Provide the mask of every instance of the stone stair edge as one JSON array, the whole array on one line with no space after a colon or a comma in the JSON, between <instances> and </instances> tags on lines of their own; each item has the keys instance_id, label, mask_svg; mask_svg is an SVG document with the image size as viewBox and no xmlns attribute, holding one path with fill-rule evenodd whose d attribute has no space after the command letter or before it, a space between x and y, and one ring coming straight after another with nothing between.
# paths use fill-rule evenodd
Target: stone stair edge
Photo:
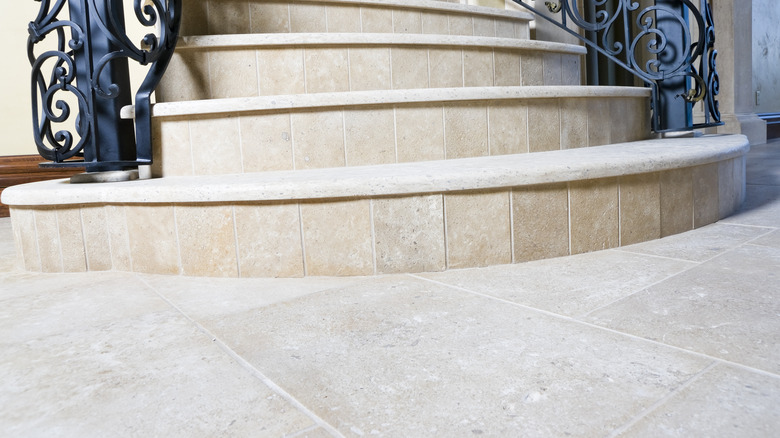
<instances>
[{"instance_id":1,"label":"stone stair edge","mask_svg":"<svg viewBox=\"0 0 780 438\"><path fill-rule=\"evenodd\" d=\"M655 139L586 148L534 153L383 165L206 176L185 176L102 184L69 184L67 180L46 181L12 187L2 193L2 202L13 207L53 205L215 203L320 201L324 200L414 195L419 194L478 191L596 179L648 173L708 164L742 156L750 149L749 141L742 135L709 135L704 137Z\"/></svg>"},{"instance_id":2,"label":"stone stair edge","mask_svg":"<svg viewBox=\"0 0 780 438\"><path fill-rule=\"evenodd\" d=\"M152 116L156 118L287 110L301 110L321 108L335 108L398 104L414 104L434 102L451 103L474 101L491 101L517 99L603 98L650 98L651 89L640 87L579 86L511 86L509 87L474 87L357 91L231 98L156 103L152 108ZM134 117L134 106L130 105L122 108L121 114L123 118L130 119Z\"/></svg>"},{"instance_id":3,"label":"stone stair edge","mask_svg":"<svg viewBox=\"0 0 780 438\"><path fill-rule=\"evenodd\" d=\"M504 49L529 50L585 55L588 49L579 45L545 41L495 37L424 34L353 33L294 33L288 34L267 33L263 34L234 34L191 36L182 37L176 50L221 49L243 49L261 47L341 46L403 45L408 46L439 46L480 47Z\"/></svg>"}]
</instances>

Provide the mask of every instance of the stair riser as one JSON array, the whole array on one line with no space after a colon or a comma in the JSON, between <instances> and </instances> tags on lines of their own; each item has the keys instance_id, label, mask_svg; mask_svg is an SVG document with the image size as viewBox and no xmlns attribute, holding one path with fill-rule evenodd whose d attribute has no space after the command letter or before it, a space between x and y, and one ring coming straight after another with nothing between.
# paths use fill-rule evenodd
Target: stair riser
<instances>
[{"instance_id":1,"label":"stair riser","mask_svg":"<svg viewBox=\"0 0 780 438\"><path fill-rule=\"evenodd\" d=\"M482 36L529 39L529 28L528 21L506 16L491 16L488 10L483 13L462 11L458 12L437 9L438 2L430 2L429 10L399 5L365 5L316 2L302 3L252 1L197 1L188 3L185 8L182 25L182 35L208 35L264 33L330 33L334 32L377 33L403 33Z\"/></svg>"},{"instance_id":2,"label":"stair riser","mask_svg":"<svg viewBox=\"0 0 780 438\"><path fill-rule=\"evenodd\" d=\"M595 98L515 99L476 102L397 104L343 108L324 108L316 111L288 110L189 118L156 118L154 175L166 176L222 174L383 164L536 152L594 146L645 139L650 136L647 98Z\"/></svg>"},{"instance_id":3,"label":"stair riser","mask_svg":"<svg viewBox=\"0 0 780 438\"><path fill-rule=\"evenodd\" d=\"M522 50L483 49L442 46L438 48L400 46L300 47L244 49L178 50L157 92L158 102L166 102L273 95L350 91L493 86L580 85L580 55Z\"/></svg>"},{"instance_id":4,"label":"stair riser","mask_svg":"<svg viewBox=\"0 0 780 438\"><path fill-rule=\"evenodd\" d=\"M490 191L434 193L408 196L253 204L249 203L202 204L145 204L11 208L19 257L28 271L61 272L114 270L161 274L240 277L297 277L307 275L366 275L402 272L419 272L520 262L604 249L650 240L709 224L733 212L744 199L744 157L740 157L703 165L646 174Z\"/></svg>"}]
</instances>

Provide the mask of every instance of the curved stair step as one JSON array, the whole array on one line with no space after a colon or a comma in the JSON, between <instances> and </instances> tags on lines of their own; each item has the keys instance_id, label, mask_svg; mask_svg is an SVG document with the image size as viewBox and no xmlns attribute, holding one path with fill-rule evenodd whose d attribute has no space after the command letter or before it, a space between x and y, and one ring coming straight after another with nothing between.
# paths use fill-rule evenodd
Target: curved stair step
<instances>
[{"instance_id":1,"label":"curved stair step","mask_svg":"<svg viewBox=\"0 0 780 438\"><path fill-rule=\"evenodd\" d=\"M179 177L97 185L71 184L61 180L12 187L3 192L2 201L10 206L16 238L26 270L50 272L109 269L164 274L239 276L365 275L388 273L432 271L527 261L609 248L654 239L711 223L733 212L744 199L745 156L750 146L743 135L646 141L544 153L350 168L221 176Z\"/></svg>"},{"instance_id":2,"label":"curved stair step","mask_svg":"<svg viewBox=\"0 0 780 438\"><path fill-rule=\"evenodd\" d=\"M580 85L580 57L587 52L583 47L557 43L497 38L427 35L341 34L270 34L205 36L183 38L156 93L158 102L244 97L267 95L347 91L485 86L557 85Z\"/></svg>"}]
</instances>

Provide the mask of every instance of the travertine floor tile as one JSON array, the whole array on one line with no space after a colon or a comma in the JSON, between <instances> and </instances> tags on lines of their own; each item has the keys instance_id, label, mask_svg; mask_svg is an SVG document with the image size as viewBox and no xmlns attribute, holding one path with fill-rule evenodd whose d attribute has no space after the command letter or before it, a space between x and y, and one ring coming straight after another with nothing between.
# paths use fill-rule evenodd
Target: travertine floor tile
<instances>
[{"instance_id":1,"label":"travertine floor tile","mask_svg":"<svg viewBox=\"0 0 780 438\"><path fill-rule=\"evenodd\" d=\"M776 186L748 185L746 192L746 198L745 202L740 210L731 216L720 222L724 223L776 227L780 226L780 187Z\"/></svg>"},{"instance_id":2,"label":"travertine floor tile","mask_svg":"<svg viewBox=\"0 0 780 438\"><path fill-rule=\"evenodd\" d=\"M734 250L698 267L692 269L596 312L588 318L590 322L650 339L775 373L780 373L780 317L780 287L780 249L749 245Z\"/></svg>"},{"instance_id":3,"label":"travertine floor tile","mask_svg":"<svg viewBox=\"0 0 780 438\"><path fill-rule=\"evenodd\" d=\"M755 245L768 246L780 249L780 229L772 232L750 242L751 244Z\"/></svg>"},{"instance_id":4,"label":"travertine floor tile","mask_svg":"<svg viewBox=\"0 0 780 438\"><path fill-rule=\"evenodd\" d=\"M0 428L6 436L52 436L71 437L102 436L156 436L179 437L234 436L279 436L314 426L314 421L270 389L216 346L189 321L171 310L158 313L149 313L134 319L114 321L102 325L21 342L0 344L0 372L3 376L3 389L0 393Z\"/></svg>"},{"instance_id":5,"label":"travertine floor tile","mask_svg":"<svg viewBox=\"0 0 780 438\"><path fill-rule=\"evenodd\" d=\"M697 230L674 235L659 239L623 247L619 250L699 262L703 262L771 231L770 229L715 223Z\"/></svg>"},{"instance_id":6,"label":"travertine floor tile","mask_svg":"<svg viewBox=\"0 0 780 438\"><path fill-rule=\"evenodd\" d=\"M704 368L709 361L658 346L424 281L395 276L247 312L203 322L213 333L344 435L429 436L562 436L566 435L603 436L654 403Z\"/></svg>"},{"instance_id":7,"label":"travertine floor tile","mask_svg":"<svg viewBox=\"0 0 780 438\"><path fill-rule=\"evenodd\" d=\"M780 379L723 365L719 365L704 374L674 396L663 405L638 422L620 436L656 438L661 437L673 437L686 438L695 436L728 438L761 437L775 436L780 429L780 411L776 408L780 402Z\"/></svg>"},{"instance_id":8,"label":"travertine floor tile","mask_svg":"<svg viewBox=\"0 0 780 438\"><path fill-rule=\"evenodd\" d=\"M490 295L520 304L569 316L578 316L608 304L695 265L684 261L668 260L640 255L624 254L612 251L603 251L591 254L543 260L516 265L497 266L479 269L469 269L423 274L424 277L479 293Z\"/></svg>"}]
</instances>

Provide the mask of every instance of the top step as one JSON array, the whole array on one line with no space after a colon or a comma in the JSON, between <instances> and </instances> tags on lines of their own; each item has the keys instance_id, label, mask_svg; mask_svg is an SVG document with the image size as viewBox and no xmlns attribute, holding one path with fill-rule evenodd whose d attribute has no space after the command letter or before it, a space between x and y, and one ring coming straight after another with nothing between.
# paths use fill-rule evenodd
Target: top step
<instances>
[{"instance_id":1,"label":"top step","mask_svg":"<svg viewBox=\"0 0 780 438\"><path fill-rule=\"evenodd\" d=\"M187 3L184 8L181 36L267 33L395 33L482 36L505 38L529 39L529 23L534 17L528 13L430 0L297 0L289 1L267 0L203 0Z\"/></svg>"}]
</instances>

